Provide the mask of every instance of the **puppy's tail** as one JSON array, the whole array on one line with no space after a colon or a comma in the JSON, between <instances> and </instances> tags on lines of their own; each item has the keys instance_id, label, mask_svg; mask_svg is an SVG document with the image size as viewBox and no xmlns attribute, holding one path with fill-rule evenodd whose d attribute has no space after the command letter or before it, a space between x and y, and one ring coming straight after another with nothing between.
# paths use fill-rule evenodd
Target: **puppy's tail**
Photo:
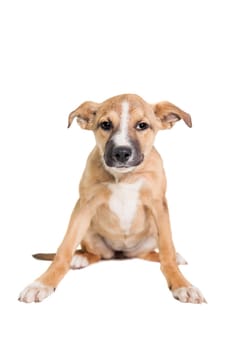
<instances>
[{"instance_id":1,"label":"puppy's tail","mask_svg":"<svg viewBox=\"0 0 233 350\"><path fill-rule=\"evenodd\" d=\"M56 254L54 253L36 253L38 254L33 254L32 257L39 260L43 260L52 261L54 258Z\"/></svg>"}]
</instances>

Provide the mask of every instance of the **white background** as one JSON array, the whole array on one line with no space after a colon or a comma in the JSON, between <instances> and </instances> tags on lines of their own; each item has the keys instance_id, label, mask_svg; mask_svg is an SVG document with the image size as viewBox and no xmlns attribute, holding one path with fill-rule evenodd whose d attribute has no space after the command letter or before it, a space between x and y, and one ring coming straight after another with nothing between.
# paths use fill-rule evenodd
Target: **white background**
<instances>
[{"instance_id":1,"label":"white background","mask_svg":"<svg viewBox=\"0 0 233 350\"><path fill-rule=\"evenodd\" d=\"M1 167L0 196L1 216L0 229L1 267L0 308L1 327L0 348L5 349L23 349L112 349L205 349L214 347L225 350L233 348L232 329L232 174L232 90L233 72L232 35L233 31L231 1L148 1L103 1L48 1L8 1L0 3L1 66L0 79L0 137ZM162 155L168 179L168 197L174 240L177 249L190 263L181 269L187 278L200 288L208 301L208 305L194 305L182 304L172 298L157 264L136 260L117 262L103 262L80 271L70 272L60 284L55 294L40 304L27 304L17 302L18 292L47 268L48 263L33 260L30 254L41 251L55 251L64 235L71 211L78 195L78 184L87 156L94 144L93 133L79 129L75 122L70 130L66 129L68 113L86 100L101 101L114 95L127 92L137 93L149 102L169 100L190 113L193 119L193 128L189 129L181 121L172 130L160 132L156 140L156 146Z\"/></svg>"}]
</instances>

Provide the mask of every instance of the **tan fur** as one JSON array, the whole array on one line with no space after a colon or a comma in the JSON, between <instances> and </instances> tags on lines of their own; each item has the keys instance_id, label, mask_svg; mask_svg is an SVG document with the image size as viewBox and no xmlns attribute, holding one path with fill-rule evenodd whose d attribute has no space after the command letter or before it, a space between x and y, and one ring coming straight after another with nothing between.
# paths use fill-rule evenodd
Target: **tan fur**
<instances>
[{"instance_id":1,"label":"tan fur","mask_svg":"<svg viewBox=\"0 0 233 350\"><path fill-rule=\"evenodd\" d=\"M200 294L194 301L188 294L188 288L192 288L191 284L184 278L176 263L176 254L171 235L168 207L165 195L166 191L166 179L161 158L153 146L154 138L157 132L161 129L172 127L176 121L183 119L188 126L192 127L191 116L169 102L163 102L153 105L147 104L140 96L127 94L114 97L107 100L102 103L87 102L83 104L70 114L68 124L69 128L75 117L82 128L93 130L96 138L96 146L89 156L80 184L80 198L74 208L66 234L63 241L57 251L56 255L39 255L34 257L45 259L49 258L54 259L46 272L36 280L43 285L55 288L70 268L70 263L78 245L82 245L82 252L90 263L104 259L110 259L117 256L116 251L124 256L129 258L136 257L152 261L160 262L162 271L166 277L169 288L173 291L183 288L187 288L187 296L184 301L196 302L200 303L206 301ZM110 171L104 164L103 157L107 141L111 135L118 130L120 122L121 106L122 101L127 101L129 106L129 122L128 126L130 138L137 141L144 156L144 160L131 171L124 173ZM139 198L130 228L127 232L121 227L119 217L110 209L111 185L116 184L135 184L138 180L143 181L139 191ZM100 121L111 120L113 124L113 130L107 132L99 127ZM38 300L39 289L34 299L28 296L31 291L30 287L21 295L20 300L29 301ZM138 132L135 127L136 123L141 121L146 122L151 126L142 132ZM159 253L154 250L159 249Z\"/></svg>"}]
</instances>

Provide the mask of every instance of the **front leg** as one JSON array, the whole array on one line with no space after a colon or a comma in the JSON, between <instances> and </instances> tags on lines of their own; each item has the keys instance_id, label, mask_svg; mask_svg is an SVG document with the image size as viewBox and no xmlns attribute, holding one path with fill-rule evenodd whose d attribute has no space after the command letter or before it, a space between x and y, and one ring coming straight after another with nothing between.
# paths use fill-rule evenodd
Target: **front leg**
<instances>
[{"instance_id":1,"label":"front leg","mask_svg":"<svg viewBox=\"0 0 233 350\"><path fill-rule=\"evenodd\" d=\"M71 261L76 248L84 237L90 224L91 220L95 213L97 207L102 204L104 193L102 192L99 196L97 195L92 199L83 203L78 201L72 213L66 234L59 248L53 261L47 270L37 279L22 291L19 297L19 301L30 302L37 302L41 301L48 296L54 291L61 280L69 270Z\"/></svg>"},{"instance_id":2,"label":"front leg","mask_svg":"<svg viewBox=\"0 0 233 350\"><path fill-rule=\"evenodd\" d=\"M177 265L175 248L172 240L171 231L168 208L167 203L165 198L161 200L154 201L152 211L158 227L159 251L160 261L161 265L161 269L167 281L169 288L172 292L174 297L175 298L182 302L199 303L206 302L203 296L199 290L195 287L190 284L185 278L179 269Z\"/></svg>"}]
</instances>

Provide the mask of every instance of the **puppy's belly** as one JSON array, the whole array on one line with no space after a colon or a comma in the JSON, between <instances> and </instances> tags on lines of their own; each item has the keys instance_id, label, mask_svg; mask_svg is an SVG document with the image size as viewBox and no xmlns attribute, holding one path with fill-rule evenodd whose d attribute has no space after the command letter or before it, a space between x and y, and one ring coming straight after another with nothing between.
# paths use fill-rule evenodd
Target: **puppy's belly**
<instances>
[{"instance_id":1,"label":"puppy's belly","mask_svg":"<svg viewBox=\"0 0 233 350\"><path fill-rule=\"evenodd\" d=\"M117 216L109 210L108 206L102 206L97 212L97 214L92 223L91 228L91 232L95 235L99 235L109 248L115 251L122 251L126 253L129 257L148 252L152 251L157 248L157 228L152 218L150 213L145 210L140 206L137 208L134 219L132 221L130 228L127 227L126 229L122 228L122 224Z\"/></svg>"},{"instance_id":2,"label":"puppy's belly","mask_svg":"<svg viewBox=\"0 0 233 350\"><path fill-rule=\"evenodd\" d=\"M104 239L106 243L109 247L115 251L122 251L127 254L124 254L129 257L134 256L145 253L150 252L157 248L157 240L155 235L136 237L132 235L132 236L125 237L120 239L120 238L121 237L112 239L106 238Z\"/></svg>"}]
</instances>

